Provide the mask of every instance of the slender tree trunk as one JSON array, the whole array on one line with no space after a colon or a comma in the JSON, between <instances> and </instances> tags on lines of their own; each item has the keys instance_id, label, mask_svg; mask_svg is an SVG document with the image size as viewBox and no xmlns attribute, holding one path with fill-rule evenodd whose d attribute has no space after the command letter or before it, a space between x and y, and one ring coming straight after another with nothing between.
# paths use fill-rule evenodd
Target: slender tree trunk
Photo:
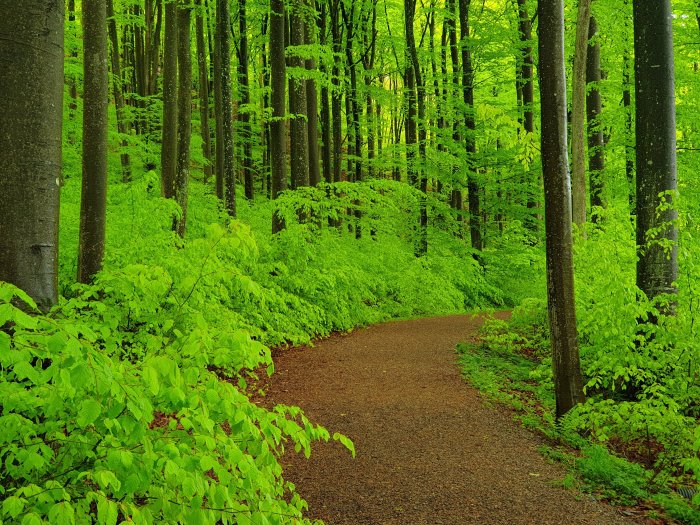
<instances>
[{"instance_id":1,"label":"slender tree trunk","mask_svg":"<svg viewBox=\"0 0 700 525\"><path fill-rule=\"evenodd\" d=\"M5 36L0 47L0 63L4 65L0 80L0 152L0 261L0 279L20 287L45 311L57 302L58 223L59 215L59 189L61 181L62 119L64 80L64 3L51 0L24 0L20 3L6 2L0 4L0 34Z\"/></svg>"},{"instance_id":2,"label":"slender tree trunk","mask_svg":"<svg viewBox=\"0 0 700 525\"><path fill-rule=\"evenodd\" d=\"M673 200L677 187L674 64L672 32L672 16L670 0L651 2L644 0L633 0L635 53L636 135L636 167L637 226L636 233L639 258L637 264L637 286L651 299L663 294L676 294L677 290L674 285L678 275L677 248L677 213ZM647 240L648 231L659 231L651 242ZM658 209L663 202L669 203L662 211ZM672 306L665 314L673 312ZM664 249L670 242L670 248Z\"/></svg>"},{"instance_id":3,"label":"slender tree trunk","mask_svg":"<svg viewBox=\"0 0 700 525\"><path fill-rule=\"evenodd\" d=\"M567 152L567 116L564 35L564 9L563 0L539 0L539 62L541 106L541 145L545 193L545 218L548 303L553 363L554 384L556 401L556 415L558 419L584 399L580 369L574 294L570 186Z\"/></svg>"},{"instance_id":4,"label":"slender tree trunk","mask_svg":"<svg viewBox=\"0 0 700 525\"><path fill-rule=\"evenodd\" d=\"M631 87L632 83L630 77L630 61L628 53L623 53L623 105L625 112L625 152L626 156L625 163L625 170L628 187L628 200L631 214L636 214L636 209L635 169L634 161L635 157L635 139L633 129L633 110L631 102Z\"/></svg>"},{"instance_id":5,"label":"slender tree trunk","mask_svg":"<svg viewBox=\"0 0 700 525\"><path fill-rule=\"evenodd\" d=\"M604 187L603 174L605 163L605 156L604 152L605 144L603 130L599 120L602 109L602 104L599 84L601 80L600 57L600 44L598 40L588 43L586 81L588 86L586 102L587 108L588 134L589 164L589 178L590 200L591 207L604 207L603 194ZM590 17L589 34L590 38L595 38L598 29L596 19L592 16Z\"/></svg>"},{"instance_id":6,"label":"slender tree trunk","mask_svg":"<svg viewBox=\"0 0 700 525\"><path fill-rule=\"evenodd\" d=\"M460 78L459 50L457 41L456 26L455 0L448 0L447 9L448 13L445 22L447 28L450 51L450 57L452 69L451 90L450 96L454 106L456 106L461 89ZM457 162L455 162L455 167L453 170L453 177L454 181L450 197L450 204L453 209L457 211L457 219L460 223L463 219L463 198L462 189L456 186L456 182L458 178L458 173ZM452 107L453 123L453 131L452 136L453 144L452 149L455 157L454 147L461 142L461 137L459 131L459 120L457 117L459 111L457 107Z\"/></svg>"},{"instance_id":7,"label":"slender tree trunk","mask_svg":"<svg viewBox=\"0 0 700 525\"><path fill-rule=\"evenodd\" d=\"M78 96L77 85L77 80L72 76L69 82L69 92L70 100L69 107L73 113L77 110L77 100ZM68 21L72 32L77 32L75 0L68 0ZM72 52L71 56L77 60L77 52Z\"/></svg>"},{"instance_id":8,"label":"slender tree trunk","mask_svg":"<svg viewBox=\"0 0 700 525\"><path fill-rule=\"evenodd\" d=\"M321 89L321 111L322 147L321 155L322 159L323 179L328 183L333 182L333 167L331 161L331 157L333 148L331 140L331 118L330 95L328 85L324 83ZM324 48L327 44L327 19L328 3L326 0L322 0L319 21L320 44ZM326 64L322 62L321 68L321 72L325 77L328 73Z\"/></svg>"},{"instance_id":9,"label":"slender tree trunk","mask_svg":"<svg viewBox=\"0 0 700 525\"><path fill-rule=\"evenodd\" d=\"M215 111L215 156L216 160L215 165L215 179L216 193L218 198L222 203L225 200L224 189L225 184L224 179L224 145L225 141L224 136L224 113L222 93L222 60L219 15L217 10L214 22L215 27L214 32L214 66L213 79Z\"/></svg>"},{"instance_id":10,"label":"slender tree trunk","mask_svg":"<svg viewBox=\"0 0 700 525\"><path fill-rule=\"evenodd\" d=\"M263 166L263 174L262 181L265 188L267 198L271 200L272 194L271 171L271 143L270 122L266 118L263 123L263 140L264 144L262 164ZM270 86L270 73L268 56L266 43L264 39L268 33L269 13L263 17L262 32L263 41L261 50L263 71L262 78L264 91L263 92L263 108L270 108L270 96L269 92Z\"/></svg>"},{"instance_id":11,"label":"slender tree trunk","mask_svg":"<svg viewBox=\"0 0 700 525\"><path fill-rule=\"evenodd\" d=\"M131 172L130 157L128 151L128 141L125 136L129 134L130 126L125 114L126 108L122 89L120 59L116 21L114 15L113 0L107 0L106 10L108 21L108 31L111 44L111 51L112 83L116 112L118 133L122 135L121 144L122 149L120 156L122 171L122 178L123 182L129 182L131 179Z\"/></svg>"},{"instance_id":12,"label":"slender tree trunk","mask_svg":"<svg viewBox=\"0 0 700 525\"><path fill-rule=\"evenodd\" d=\"M286 126L284 120L286 113L286 98L285 94L286 82L285 41L285 15L284 0L270 0L270 52L272 119L270 124L271 140L272 198L276 199L280 193L287 189L287 146ZM275 213L273 217L272 232L276 233L284 227L283 221Z\"/></svg>"},{"instance_id":13,"label":"slender tree trunk","mask_svg":"<svg viewBox=\"0 0 700 525\"><path fill-rule=\"evenodd\" d=\"M342 43L342 35L339 21L340 13L339 0L332 0L333 2L330 12L332 41L333 45L333 52L334 60L332 70L332 82L333 86L331 106L332 118L333 150L333 181L338 183L341 179L342 165L342 94L340 82Z\"/></svg>"},{"instance_id":14,"label":"slender tree trunk","mask_svg":"<svg viewBox=\"0 0 700 525\"><path fill-rule=\"evenodd\" d=\"M291 170L294 187L297 188L309 185L309 152L307 112L307 99L306 80L293 77L290 80L290 111L295 114L291 123L292 148L291 155ZM290 46L303 46L305 42L305 24L301 10L303 6L302 0L298 0L293 9L295 10L291 13L290 34ZM294 54L291 58L291 66L300 69L305 68L305 60L298 56L295 49Z\"/></svg>"},{"instance_id":15,"label":"slender tree trunk","mask_svg":"<svg viewBox=\"0 0 700 525\"><path fill-rule=\"evenodd\" d=\"M222 119L223 165L223 179L226 209L230 217L236 217L236 181L234 161L233 120L231 75L231 29L230 6L228 0L217 0L217 38L219 42L221 67L221 112L218 116Z\"/></svg>"},{"instance_id":16,"label":"slender tree trunk","mask_svg":"<svg viewBox=\"0 0 700 525\"><path fill-rule=\"evenodd\" d=\"M376 1L372 3L371 12L368 17L372 20L369 28L365 27L364 35L364 43L363 66L365 72L364 78L366 93L365 97L366 117L367 139L367 171L370 178L374 177L375 138L374 113L371 89L372 83L372 71L374 67L376 52Z\"/></svg>"},{"instance_id":17,"label":"slender tree trunk","mask_svg":"<svg viewBox=\"0 0 700 525\"><path fill-rule=\"evenodd\" d=\"M474 175L472 164L476 153L475 133L476 127L474 112L474 94L473 79L474 75L471 58L470 42L469 9L471 0L459 0L460 32L462 53L462 78L464 103L467 107L466 122L466 148L469 166L468 185L468 202L470 221L470 235L472 248L478 251L483 250L483 237L481 229L480 194L479 185Z\"/></svg>"},{"instance_id":18,"label":"slender tree trunk","mask_svg":"<svg viewBox=\"0 0 700 525\"><path fill-rule=\"evenodd\" d=\"M522 125L525 133L534 134L534 113L533 109L534 99L533 64L532 33L532 26L529 14L527 10L527 0L518 0L519 34L522 48L521 62L517 86L523 111L522 116ZM537 207L537 202L531 189L528 189L526 206L531 211L525 225L531 230L536 230L538 225L534 211ZM528 188L533 185L528 176Z\"/></svg>"},{"instance_id":19,"label":"slender tree trunk","mask_svg":"<svg viewBox=\"0 0 700 525\"><path fill-rule=\"evenodd\" d=\"M178 111L178 11L176 2L167 2L165 9L165 31L163 77L163 114L161 160L162 195L166 198L175 198L175 181L177 162L177 133Z\"/></svg>"},{"instance_id":20,"label":"slender tree trunk","mask_svg":"<svg viewBox=\"0 0 700 525\"><path fill-rule=\"evenodd\" d=\"M190 165L192 86L192 69L190 44L191 22L191 7L180 7L178 14L178 71L179 75L178 84L178 118L177 141L177 159L175 183L175 199L181 209L180 219L175 222L174 228L180 237L184 237L186 230Z\"/></svg>"},{"instance_id":21,"label":"slender tree trunk","mask_svg":"<svg viewBox=\"0 0 700 525\"><path fill-rule=\"evenodd\" d=\"M204 167L204 183L208 184L212 175L211 133L209 121L209 83L208 74L207 53L204 32L204 19L202 9L202 0L195 0L198 7L196 18L196 34L197 56L199 79L199 99L200 121L203 154L208 164Z\"/></svg>"},{"instance_id":22,"label":"slender tree trunk","mask_svg":"<svg viewBox=\"0 0 700 525\"><path fill-rule=\"evenodd\" d=\"M572 155L573 159L572 176L572 219L575 225L581 226L586 223L586 128L585 124L586 104L586 68L589 33L590 8L591 0L579 0L578 7L573 75L572 124Z\"/></svg>"},{"instance_id":23,"label":"slender tree trunk","mask_svg":"<svg viewBox=\"0 0 700 525\"><path fill-rule=\"evenodd\" d=\"M89 283L101 269L105 243L107 177L108 111L108 51L105 0L83 0L82 5L83 34L84 84L82 188L81 199L78 269L77 280L82 283Z\"/></svg>"},{"instance_id":24,"label":"slender tree trunk","mask_svg":"<svg viewBox=\"0 0 700 525\"><path fill-rule=\"evenodd\" d=\"M250 122L250 103L248 45L247 16L246 9L246 0L238 0L239 10L239 25L240 35L238 47L239 54L238 67L238 76L240 99L238 118L240 125L239 139L243 145L243 151L242 168L246 198L252 200L254 196L254 182L252 150L252 136Z\"/></svg>"},{"instance_id":25,"label":"slender tree trunk","mask_svg":"<svg viewBox=\"0 0 700 525\"><path fill-rule=\"evenodd\" d=\"M308 143L309 181L310 185L314 186L318 185L321 180L321 170L319 154L318 109L318 101L316 81L312 78L306 80L307 113ZM310 46L316 46L316 30L314 0L304 0L308 11L304 17L304 31L305 45ZM305 60L305 68L309 71L316 71L316 62L312 57Z\"/></svg>"},{"instance_id":26,"label":"slender tree trunk","mask_svg":"<svg viewBox=\"0 0 700 525\"><path fill-rule=\"evenodd\" d=\"M149 75L148 95L153 95L157 93L157 82L159 74L160 62L160 51L161 35L163 16L163 4L162 0L156 0L156 21L154 30L151 35L149 45L151 49L150 56L150 63L148 66L150 70Z\"/></svg>"}]
</instances>

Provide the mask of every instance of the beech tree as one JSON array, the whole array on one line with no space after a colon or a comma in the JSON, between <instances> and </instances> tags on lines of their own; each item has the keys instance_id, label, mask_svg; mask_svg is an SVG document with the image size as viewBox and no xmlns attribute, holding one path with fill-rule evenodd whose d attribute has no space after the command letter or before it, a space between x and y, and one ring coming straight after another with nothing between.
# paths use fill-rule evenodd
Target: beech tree
<instances>
[{"instance_id":1,"label":"beech tree","mask_svg":"<svg viewBox=\"0 0 700 525\"><path fill-rule=\"evenodd\" d=\"M545 223L548 305L557 417L561 417L584 398L580 368L576 321L573 273L570 184L567 147L567 116L564 35L564 9L563 0L539 0L539 59L541 110L541 144L545 199Z\"/></svg>"},{"instance_id":2,"label":"beech tree","mask_svg":"<svg viewBox=\"0 0 700 525\"><path fill-rule=\"evenodd\" d=\"M637 277L637 286L651 299L663 294L676 294L674 283L678 275L676 210L674 206L673 196L677 189L676 142L676 121L672 15L670 0L660 0L653 2L633 0L635 67L636 123L636 240L638 248Z\"/></svg>"},{"instance_id":3,"label":"beech tree","mask_svg":"<svg viewBox=\"0 0 700 525\"><path fill-rule=\"evenodd\" d=\"M108 58L106 0L82 0L84 45L83 50L84 69L83 148L81 206L80 223L78 269L78 282L88 283L102 267L105 245L107 176L108 114Z\"/></svg>"},{"instance_id":4,"label":"beech tree","mask_svg":"<svg viewBox=\"0 0 700 525\"><path fill-rule=\"evenodd\" d=\"M178 71L177 150L176 173L174 184L174 196L181 209L181 214L174 227L180 237L184 237L187 223L188 193L190 169L191 117L192 93L192 69L190 35L191 31L191 16L192 8L188 6L181 6L178 11Z\"/></svg>"},{"instance_id":5,"label":"beech tree","mask_svg":"<svg viewBox=\"0 0 700 525\"><path fill-rule=\"evenodd\" d=\"M4 65L0 78L0 167L0 280L12 283L26 291L42 310L47 310L57 302L58 225L62 159L61 146L64 79L63 66L64 3L51 0L26 0L20 3L0 2L0 34L5 35L0 41L0 63Z\"/></svg>"},{"instance_id":6,"label":"beech tree","mask_svg":"<svg viewBox=\"0 0 700 525\"><path fill-rule=\"evenodd\" d=\"M286 114L286 97L285 93L286 85L285 40L285 12L283 0L270 0L270 55L272 119L270 123L270 134L272 199L277 198L280 193L287 189L287 166L286 151L287 139L284 119ZM283 226L282 221L275 214L272 227L273 232L278 232Z\"/></svg>"},{"instance_id":7,"label":"beech tree","mask_svg":"<svg viewBox=\"0 0 700 525\"><path fill-rule=\"evenodd\" d=\"M163 107L161 153L161 167L162 195L166 198L174 198L177 160L178 84L178 10L176 1L170 1L165 3L165 20L163 70Z\"/></svg>"}]
</instances>

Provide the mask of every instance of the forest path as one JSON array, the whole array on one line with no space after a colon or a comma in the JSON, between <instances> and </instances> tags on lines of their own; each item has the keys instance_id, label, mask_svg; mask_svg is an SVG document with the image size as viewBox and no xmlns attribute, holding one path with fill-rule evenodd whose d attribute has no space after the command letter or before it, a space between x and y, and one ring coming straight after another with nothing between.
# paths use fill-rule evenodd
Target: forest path
<instances>
[{"instance_id":1,"label":"forest path","mask_svg":"<svg viewBox=\"0 0 700 525\"><path fill-rule=\"evenodd\" d=\"M632 523L610 507L551 484L567 474L561 466L549 464L536 450L542 442L519 426L506 409L486 406L479 394L462 379L456 360L455 344L476 336L482 318L465 315L385 323L322 341L313 348L301 348L280 352L276 359L276 371L270 383L266 402L300 405L311 420L353 438L358 453L355 459L338 443L315 444L310 460L291 452L282 459L286 478L295 483L300 494L309 502L309 517L323 519L329 525L592 524L600 525Z\"/></svg>"}]
</instances>

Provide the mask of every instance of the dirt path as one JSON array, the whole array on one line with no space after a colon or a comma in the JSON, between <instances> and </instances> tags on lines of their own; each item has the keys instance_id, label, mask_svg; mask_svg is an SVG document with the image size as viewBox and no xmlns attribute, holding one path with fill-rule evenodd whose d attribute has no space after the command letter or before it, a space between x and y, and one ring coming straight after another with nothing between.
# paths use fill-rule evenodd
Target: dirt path
<instances>
[{"instance_id":1,"label":"dirt path","mask_svg":"<svg viewBox=\"0 0 700 525\"><path fill-rule=\"evenodd\" d=\"M316 445L309 461L291 453L284 460L286 477L294 483L310 505L310 516L334 525L587 524L605 525L632 523L607 506L551 484L566 475L560 466L550 465L537 453L538 439L518 426L506 410L486 407L476 391L465 384L456 365L455 344L472 336L481 321L465 315L382 324L321 342L313 349L300 349L284 352L276 359L277 371L269 388L268 400L301 406L312 420L352 438L357 448L356 460L337 443Z\"/></svg>"}]
</instances>

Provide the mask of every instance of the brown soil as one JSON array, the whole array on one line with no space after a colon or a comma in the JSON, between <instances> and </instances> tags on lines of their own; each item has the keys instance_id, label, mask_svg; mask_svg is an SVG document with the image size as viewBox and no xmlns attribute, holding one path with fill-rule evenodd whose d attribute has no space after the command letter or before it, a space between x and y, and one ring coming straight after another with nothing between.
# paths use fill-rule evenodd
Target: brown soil
<instances>
[{"instance_id":1,"label":"brown soil","mask_svg":"<svg viewBox=\"0 0 700 525\"><path fill-rule=\"evenodd\" d=\"M358 451L355 459L338 443L316 444L309 460L293 453L284 456L285 475L309 503L309 516L333 525L582 524L608 525L638 523L591 497L553 485L567 474L561 466L548 463L537 451L540 441L513 421L512 414L501 408L487 407L478 393L464 382L456 363L455 344L474 336L482 319L467 315L387 323L320 342L314 349L303 348L280 352L276 359L277 370L268 388L268 402L300 405L313 421L351 437Z\"/></svg>"}]
</instances>

